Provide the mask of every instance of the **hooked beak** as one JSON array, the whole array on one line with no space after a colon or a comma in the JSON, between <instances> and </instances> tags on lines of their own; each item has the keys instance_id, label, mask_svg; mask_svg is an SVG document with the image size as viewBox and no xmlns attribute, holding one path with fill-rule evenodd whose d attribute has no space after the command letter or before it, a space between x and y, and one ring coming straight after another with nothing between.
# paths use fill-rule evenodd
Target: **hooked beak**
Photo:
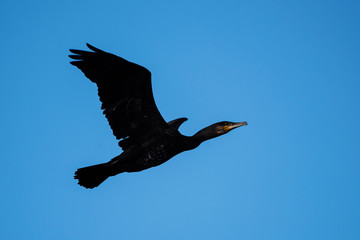
<instances>
[{"instance_id":1,"label":"hooked beak","mask_svg":"<svg viewBox=\"0 0 360 240\"><path fill-rule=\"evenodd\" d=\"M245 121L243 122L231 123L233 124L229 125L225 126L225 131L227 131L227 132L239 127L246 125L247 125L247 122Z\"/></svg>"},{"instance_id":2,"label":"hooked beak","mask_svg":"<svg viewBox=\"0 0 360 240\"><path fill-rule=\"evenodd\" d=\"M231 130L242 126L247 125L247 122L245 121L243 122L241 122L235 123L230 126L229 125L229 130Z\"/></svg>"}]
</instances>

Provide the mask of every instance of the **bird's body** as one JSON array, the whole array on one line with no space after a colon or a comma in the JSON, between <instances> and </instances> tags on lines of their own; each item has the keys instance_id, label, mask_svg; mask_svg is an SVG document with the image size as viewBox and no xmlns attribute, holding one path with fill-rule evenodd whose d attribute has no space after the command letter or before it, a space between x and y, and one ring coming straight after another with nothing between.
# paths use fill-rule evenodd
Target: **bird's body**
<instances>
[{"instance_id":1,"label":"bird's body","mask_svg":"<svg viewBox=\"0 0 360 240\"><path fill-rule=\"evenodd\" d=\"M97 84L99 97L102 102L102 109L117 139L121 139L119 145L124 151L118 156L106 163L100 164L78 169L75 174L75 178L79 180L79 184L87 188L96 187L109 177L124 172L136 172L160 165L179 153L196 148L204 141L224 134L235 128L248 124L244 122L237 123L229 122L219 122L201 130L194 135L189 137L181 134L178 129L187 118L180 118L166 123L160 114L155 104L151 87L151 74L147 69L124 59L96 48L88 44L88 46L93 52L77 50L69 50L78 55L70 55L71 58L78 60L70 63L80 68L89 79Z\"/></svg>"},{"instance_id":2,"label":"bird's body","mask_svg":"<svg viewBox=\"0 0 360 240\"><path fill-rule=\"evenodd\" d=\"M175 131L169 134L167 133L142 144L133 146L124 152L120 155L109 162L109 165L111 165L120 172L115 171L114 173L117 174L121 172L136 172L144 170L153 167L157 166L167 161L174 156L184 151L192 149L196 147L196 143L191 141L188 137L182 135L176 130L171 130ZM119 168L115 167L119 164Z\"/></svg>"}]
</instances>

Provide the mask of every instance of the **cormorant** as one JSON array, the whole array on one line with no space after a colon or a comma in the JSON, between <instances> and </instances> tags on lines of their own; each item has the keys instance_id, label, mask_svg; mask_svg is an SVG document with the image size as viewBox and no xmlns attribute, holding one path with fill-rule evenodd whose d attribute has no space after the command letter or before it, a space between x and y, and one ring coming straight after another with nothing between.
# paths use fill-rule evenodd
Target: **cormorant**
<instances>
[{"instance_id":1,"label":"cormorant","mask_svg":"<svg viewBox=\"0 0 360 240\"><path fill-rule=\"evenodd\" d=\"M136 172L160 165L181 152L193 149L205 141L224 134L236 128L248 124L244 122L236 122L222 121L209 126L199 131L192 136L184 136L177 130L187 118L180 118L166 123L156 106L152 92L150 71L141 66L87 44L88 48L93 51L86 51L70 49L73 54L68 56L76 61L69 62L78 68L93 82L97 84L99 97L102 104L101 108L108 121L113 133L119 141L119 146L124 150L121 154L108 162L78 169L74 177L80 185L86 188L93 188L98 186L109 177L125 172Z\"/></svg>"}]
</instances>

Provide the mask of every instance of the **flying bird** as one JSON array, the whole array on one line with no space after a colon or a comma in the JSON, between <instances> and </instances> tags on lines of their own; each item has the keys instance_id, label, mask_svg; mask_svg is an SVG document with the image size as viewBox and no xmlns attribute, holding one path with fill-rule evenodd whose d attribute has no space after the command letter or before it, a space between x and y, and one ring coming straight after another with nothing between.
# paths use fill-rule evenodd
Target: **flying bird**
<instances>
[{"instance_id":1,"label":"flying bird","mask_svg":"<svg viewBox=\"0 0 360 240\"><path fill-rule=\"evenodd\" d=\"M224 121L213 124L199 131L192 136L184 136L178 130L180 126L188 118L181 118L166 122L161 115L155 103L152 91L150 71L141 66L87 44L89 51L70 49L72 54L68 56L76 61L69 62L80 69L86 77L96 84L98 88L98 94L102 103L101 108L109 124L123 151L120 155L115 157L108 162L77 169L74 178L78 180L78 184L86 188L93 188L98 186L109 177L125 172L138 172L162 164L181 152L196 148L204 141L220 136L234 129L247 124L247 122L234 122Z\"/></svg>"}]
</instances>

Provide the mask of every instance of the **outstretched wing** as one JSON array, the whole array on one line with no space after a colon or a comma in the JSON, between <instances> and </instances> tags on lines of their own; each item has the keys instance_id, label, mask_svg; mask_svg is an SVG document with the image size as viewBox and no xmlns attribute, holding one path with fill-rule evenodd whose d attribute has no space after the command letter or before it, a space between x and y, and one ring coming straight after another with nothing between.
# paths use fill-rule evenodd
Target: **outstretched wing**
<instances>
[{"instance_id":1,"label":"outstretched wing","mask_svg":"<svg viewBox=\"0 0 360 240\"><path fill-rule=\"evenodd\" d=\"M151 73L146 68L130 62L120 57L106 52L87 44L91 51L73 50L69 50L76 55L69 55L69 57L78 61L69 62L79 68L92 82L97 84L98 90L98 94L102 103L101 107L117 139L125 139L118 143L124 149L142 141L151 134L158 134L164 130L167 125L158 110L155 103L152 91L151 82Z\"/></svg>"}]
</instances>

